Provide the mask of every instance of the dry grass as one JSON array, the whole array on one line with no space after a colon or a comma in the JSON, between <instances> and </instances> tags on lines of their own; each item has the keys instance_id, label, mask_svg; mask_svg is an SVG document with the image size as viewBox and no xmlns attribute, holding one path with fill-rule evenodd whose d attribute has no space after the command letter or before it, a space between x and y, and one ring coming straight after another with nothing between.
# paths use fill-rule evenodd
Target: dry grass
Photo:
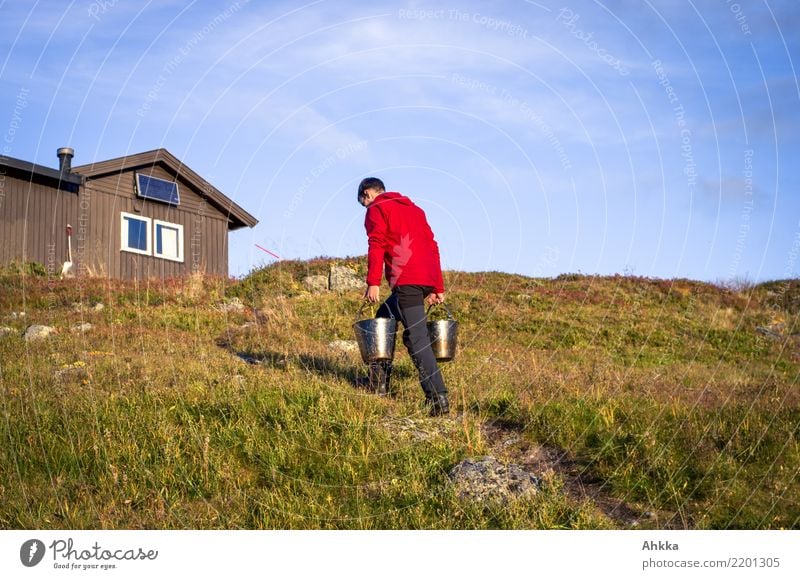
<instances>
[{"instance_id":1,"label":"dry grass","mask_svg":"<svg viewBox=\"0 0 800 579\"><path fill-rule=\"evenodd\" d=\"M0 275L0 316L15 332L0 339L0 524L4 528L599 528L628 526L631 519L613 517L609 505L622 505L641 528L799 528L798 477L800 470L797 340L791 336L797 324L798 283L778 282L734 290L688 281L570 275L551 281L494 273L447 273L450 305L460 322L460 349L456 362L441 367L456 411L448 419L425 418L413 366L401 346L397 360L398 398L386 401L353 388L352 381L364 369L357 355L331 351L328 342L349 338L360 295L310 295L302 290L301 277L326 270L329 260L307 262L282 262L238 282L197 276L177 281L126 283L97 279L58 281L17 272ZM499 506L463 503L454 496L446 474L460 459L501 450L546 470L548 483L536 499ZM29 323L54 324L59 334L43 342L25 342L20 335ZM235 295L248 305L244 312L224 312L217 305ZM781 323L782 339L765 337L755 327ZM514 445L498 448L497 428L514 434ZM363 257L339 260L363 271ZM80 321L94 324L88 333L71 331ZM410 421L412 434L395 428ZM593 492L576 494L577 482ZM9 316L24 309L26 318Z\"/></svg>"}]
</instances>

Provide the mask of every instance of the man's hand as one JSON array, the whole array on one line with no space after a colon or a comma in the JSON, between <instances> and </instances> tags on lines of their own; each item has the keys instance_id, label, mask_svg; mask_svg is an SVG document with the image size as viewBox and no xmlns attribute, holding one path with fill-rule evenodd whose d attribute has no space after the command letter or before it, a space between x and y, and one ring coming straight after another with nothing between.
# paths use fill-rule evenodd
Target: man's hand
<instances>
[{"instance_id":1,"label":"man's hand","mask_svg":"<svg viewBox=\"0 0 800 579\"><path fill-rule=\"evenodd\" d=\"M427 301L429 305L439 304L445 302L445 293L444 292L440 293L432 293L427 297Z\"/></svg>"},{"instance_id":2,"label":"man's hand","mask_svg":"<svg viewBox=\"0 0 800 579\"><path fill-rule=\"evenodd\" d=\"M380 300L380 295L379 286L370 285L367 289L364 295L365 299L372 303L376 303Z\"/></svg>"}]
</instances>

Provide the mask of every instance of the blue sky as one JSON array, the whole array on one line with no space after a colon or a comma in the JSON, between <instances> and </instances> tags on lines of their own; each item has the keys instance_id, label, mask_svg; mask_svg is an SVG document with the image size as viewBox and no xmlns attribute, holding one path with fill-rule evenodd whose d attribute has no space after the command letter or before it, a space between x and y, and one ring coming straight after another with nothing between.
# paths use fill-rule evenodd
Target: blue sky
<instances>
[{"instance_id":1,"label":"blue sky","mask_svg":"<svg viewBox=\"0 0 800 579\"><path fill-rule=\"evenodd\" d=\"M497 270L544 277L573 272L691 278L712 281L797 278L800 249L800 35L800 9L795 1L661 0L459 2L140 2L0 2L0 126L5 154L55 167L55 148L73 146L77 165L164 146L260 220L258 227L231 234L230 269L234 276L274 260L254 245L258 244L285 258L357 255L367 252L362 210L355 200L355 188L363 176L377 176L424 207L440 245L444 268L469 271Z\"/></svg>"}]
</instances>

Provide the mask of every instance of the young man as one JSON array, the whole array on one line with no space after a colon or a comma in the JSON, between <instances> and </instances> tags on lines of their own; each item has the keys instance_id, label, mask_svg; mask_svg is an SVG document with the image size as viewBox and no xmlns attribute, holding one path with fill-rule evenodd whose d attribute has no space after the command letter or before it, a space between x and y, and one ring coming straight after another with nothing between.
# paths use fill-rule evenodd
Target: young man
<instances>
[{"instance_id":1,"label":"young man","mask_svg":"<svg viewBox=\"0 0 800 579\"><path fill-rule=\"evenodd\" d=\"M365 226L369 243L366 299L372 303L378 302L382 263L392 293L380 307L375 317L388 317L392 315L404 325L403 341L419 373L420 381L431 416L449 413L447 392L430 344L424 303L436 304L444 302L444 290L438 246L423 211L408 198L396 192L386 192L384 182L372 176L361 181L358 190L358 200L366 209ZM392 367L391 361L370 364L370 381L380 394L388 394Z\"/></svg>"}]
</instances>

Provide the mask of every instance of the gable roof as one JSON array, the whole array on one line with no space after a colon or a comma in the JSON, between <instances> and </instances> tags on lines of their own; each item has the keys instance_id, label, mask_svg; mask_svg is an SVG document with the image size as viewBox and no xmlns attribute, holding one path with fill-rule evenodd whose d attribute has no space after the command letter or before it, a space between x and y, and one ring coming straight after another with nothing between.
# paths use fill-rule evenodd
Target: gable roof
<instances>
[{"instance_id":1,"label":"gable roof","mask_svg":"<svg viewBox=\"0 0 800 579\"><path fill-rule=\"evenodd\" d=\"M258 220L230 199L164 148L154 150L84 165L72 167L72 171L90 179L118 173L160 163L171 169L187 181L218 210L228 217L229 222L228 229L235 230L246 226L253 227L257 224Z\"/></svg>"}]
</instances>

